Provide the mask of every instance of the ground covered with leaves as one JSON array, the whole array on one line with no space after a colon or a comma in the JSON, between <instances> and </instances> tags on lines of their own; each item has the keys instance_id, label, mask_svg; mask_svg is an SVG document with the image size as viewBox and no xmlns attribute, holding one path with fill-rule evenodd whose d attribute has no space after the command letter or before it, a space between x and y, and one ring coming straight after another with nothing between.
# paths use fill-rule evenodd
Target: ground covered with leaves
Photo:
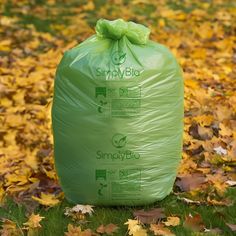
<instances>
[{"instance_id":1,"label":"ground covered with leaves","mask_svg":"<svg viewBox=\"0 0 236 236\"><path fill-rule=\"evenodd\" d=\"M236 35L236 5L234 1L215 0L203 1L192 0L178 1L117 0L71 1L64 0L34 1L8 1L0 0L0 159L0 199L1 235L65 235L69 236L112 235L132 235L136 236L157 235L236 235L236 191L234 187L236 183L236 69ZM94 25L99 18L115 19L121 18L138 22L150 27L152 40L167 45L176 56L184 71L185 87L185 116L183 158L172 194L165 199L143 209L131 207L107 208L77 205L73 206L66 201L60 188L54 167L53 156L53 143L51 129L50 113L55 70L64 52L94 34Z\"/></svg>"}]
</instances>

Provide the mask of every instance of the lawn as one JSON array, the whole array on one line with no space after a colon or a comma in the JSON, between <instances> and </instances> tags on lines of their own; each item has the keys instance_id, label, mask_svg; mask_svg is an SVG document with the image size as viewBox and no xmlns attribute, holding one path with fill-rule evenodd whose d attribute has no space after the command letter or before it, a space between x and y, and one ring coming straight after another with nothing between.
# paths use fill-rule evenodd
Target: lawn
<instances>
[{"instance_id":1,"label":"lawn","mask_svg":"<svg viewBox=\"0 0 236 236\"><path fill-rule=\"evenodd\" d=\"M183 236L196 235L218 235L214 233L197 233L187 228L182 225L187 215L192 214L192 215L199 214L201 215L207 229L218 228L222 229L224 231L219 235L235 235L224 222L229 222L236 223L236 203L229 207L216 206L198 205L188 205L177 199L175 195L171 194L162 201L144 207L145 209L156 208L163 208L166 215L175 215L181 217L181 224L175 227L171 227L172 231L177 235ZM95 207L93 215L85 218L83 223L81 224L84 229L89 228L95 230L101 225L105 225L111 223L115 224L119 227L118 232L113 234L118 236L127 235L127 226L123 224L129 219L133 219L133 211L143 208L139 207ZM63 232L67 232L67 225L71 223L76 225L76 222L64 215L65 207L74 206L65 200L57 206L45 210L45 207L39 207L34 211L45 217L41 224L43 228L39 230L39 235L46 236L63 235ZM5 207L0 209L1 216L16 222L21 227L27 220L25 208L21 205L18 205L9 199ZM235 199L236 189L231 189L227 192L226 197L230 197L231 199ZM149 235L153 235L150 232Z\"/></svg>"},{"instance_id":2,"label":"lawn","mask_svg":"<svg viewBox=\"0 0 236 236\"><path fill-rule=\"evenodd\" d=\"M179 1L170 0L156 1L137 0L83 1L50 0L30 1L3 0L0 4L0 143L0 232L3 236L33 235L46 236L60 236L67 232L69 224L80 226L83 230L90 229L95 232L100 225L115 224L118 228L112 235L124 236L129 234L126 223L130 219L135 219L134 213L144 208L146 212L160 207L163 211L162 215L153 221L178 236L201 235L236 235L236 118L236 89L235 85L236 73L235 67L236 59L235 35L236 25L236 4L232 1L197 1L193 0ZM182 160L172 193L163 200L147 206L133 207L95 207L92 215L81 213L66 217L65 210L74 206L64 198L54 166L53 139L51 129L51 108L56 67L60 61L65 51L82 42L96 32L94 28L99 18L115 19L120 18L141 23L151 28L151 39L167 46L176 57L184 72L185 98L184 136ZM144 228L147 233L130 235L137 236L154 235L150 230L150 223L143 224L141 219L137 227ZM26 223L33 212L44 218L27 227ZM181 221L174 226L162 225L169 217L178 217ZM164 232L159 231L155 235L169 235ZM69 236L86 235L71 232ZM98 235L109 235L104 232ZM43 198L44 192L48 198Z\"/></svg>"}]
</instances>

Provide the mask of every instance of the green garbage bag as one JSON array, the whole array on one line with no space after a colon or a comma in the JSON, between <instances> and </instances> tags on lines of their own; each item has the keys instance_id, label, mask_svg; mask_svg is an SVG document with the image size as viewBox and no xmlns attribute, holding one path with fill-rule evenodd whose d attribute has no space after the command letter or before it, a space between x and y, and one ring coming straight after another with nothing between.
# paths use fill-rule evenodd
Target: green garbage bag
<instances>
[{"instance_id":1,"label":"green garbage bag","mask_svg":"<svg viewBox=\"0 0 236 236\"><path fill-rule=\"evenodd\" d=\"M55 165L61 186L67 199L74 203L102 205L139 205L151 203L157 200L161 200L171 192L177 173L177 168L181 158L183 123L183 82L181 70L173 55L165 46L149 40L150 30L142 25L120 19L112 21L101 19L96 23L96 34L65 53L57 69L56 75L52 113L55 153Z\"/></svg>"}]
</instances>

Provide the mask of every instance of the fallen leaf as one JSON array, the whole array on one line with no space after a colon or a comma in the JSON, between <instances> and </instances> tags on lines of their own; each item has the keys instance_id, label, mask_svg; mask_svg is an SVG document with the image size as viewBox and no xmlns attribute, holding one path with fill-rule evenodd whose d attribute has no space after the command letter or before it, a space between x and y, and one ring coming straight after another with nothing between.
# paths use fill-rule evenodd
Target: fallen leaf
<instances>
[{"instance_id":1,"label":"fallen leaf","mask_svg":"<svg viewBox=\"0 0 236 236\"><path fill-rule=\"evenodd\" d=\"M154 232L154 235L169 236L173 236L176 234L174 234L167 228L163 226L165 225L161 224L151 224L150 226L150 230Z\"/></svg>"},{"instance_id":2,"label":"fallen leaf","mask_svg":"<svg viewBox=\"0 0 236 236\"><path fill-rule=\"evenodd\" d=\"M222 230L218 228L214 228L210 229L205 228L204 232L209 233L216 235L221 235L222 234Z\"/></svg>"},{"instance_id":3,"label":"fallen leaf","mask_svg":"<svg viewBox=\"0 0 236 236\"><path fill-rule=\"evenodd\" d=\"M145 229L140 225L138 220L134 220L128 219L128 221L123 224L128 225L129 236L130 235L137 236L148 236L147 234L147 230Z\"/></svg>"},{"instance_id":4,"label":"fallen leaf","mask_svg":"<svg viewBox=\"0 0 236 236\"><path fill-rule=\"evenodd\" d=\"M5 200L5 193L4 188L3 190L1 183L0 185L0 207L4 204Z\"/></svg>"},{"instance_id":5,"label":"fallen leaf","mask_svg":"<svg viewBox=\"0 0 236 236\"><path fill-rule=\"evenodd\" d=\"M202 186L202 184L206 182L206 179L204 175L200 174L191 174L193 175L188 175L180 177L179 176L176 182L176 184L181 190L182 191L187 192L193 190Z\"/></svg>"},{"instance_id":6,"label":"fallen leaf","mask_svg":"<svg viewBox=\"0 0 236 236\"><path fill-rule=\"evenodd\" d=\"M50 206L51 207L56 205L61 201L57 199L54 194L44 193L42 191L40 198L38 197L32 196L33 199L37 201L41 204L46 206Z\"/></svg>"},{"instance_id":7,"label":"fallen leaf","mask_svg":"<svg viewBox=\"0 0 236 236\"><path fill-rule=\"evenodd\" d=\"M230 186L236 186L236 181L229 180L228 179L225 183L229 185Z\"/></svg>"},{"instance_id":8,"label":"fallen leaf","mask_svg":"<svg viewBox=\"0 0 236 236\"><path fill-rule=\"evenodd\" d=\"M178 197L179 200L183 201L188 204L194 204L198 205L203 204L199 201L197 201L182 197Z\"/></svg>"},{"instance_id":9,"label":"fallen leaf","mask_svg":"<svg viewBox=\"0 0 236 236\"><path fill-rule=\"evenodd\" d=\"M218 172L220 173L216 173L213 175L206 175L208 183L212 183L211 184L216 190L219 196L223 196L223 195L227 188L227 184L225 183L226 181L226 176L224 176L224 173Z\"/></svg>"},{"instance_id":10,"label":"fallen leaf","mask_svg":"<svg viewBox=\"0 0 236 236\"><path fill-rule=\"evenodd\" d=\"M89 215L93 215L92 214L94 210L93 209L94 206L90 205L82 205L78 204L70 209L72 210L70 211L75 212L82 212L80 213L84 214L88 213Z\"/></svg>"},{"instance_id":11,"label":"fallen leaf","mask_svg":"<svg viewBox=\"0 0 236 236\"><path fill-rule=\"evenodd\" d=\"M41 227L40 222L41 220L45 218L46 217L43 217L38 214L35 215L34 213L32 214L31 215L26 223L23 224L26 226L28 227L26 228L32 228L32 229L36 228L40 228Z\"/></svg>"},{"instance_id":12,"label":"fallen leaf","mask_svg":"<svg viewBox=\"0 0 236 236\"><path fill-rule=\"evenodd\" d=\"M105 233L109 235L111 235L115 232L116 232L119 227L116 225L111 223L107 225L106 226L102 225L99 226L96 231L99 233L103 233L101 234Z\"/></svg>"},{"instance_id":13,"label":"fallen leaf","mask_svg":"<svg viewBox=\"0 0 236 236\"><path fill-rule=\"evenodd\" d=\"M180 224L180 218L178 217L172 216L174 217L167 217L167 221L163 222L166 226L176 226Z\"/></svg>"},{"instance_id":14,"label":"fallen leaf","mask_svg":"<svg viewBox=\"0 0 236 236\"><path fill-rule=\"evenodd\" d=\"M185 226L183 227L189 228L194 231L203 231L205 228L205 226L203 222L200 214L196 214L195 216L189 215L186 217L183 225Z\"/></svg>"},{"instance_id":15,"label":"fallen leaf","mask_svg":"<svg viewBox=\"0 0 236 236\"><path fill-rule=\"evenodd\" d=\"M219 147L214 148L214 150L217 154L222 155L226 155L227 154L227 150L221 147L221 146L217 146Z\"/></svg>"},{"instance_id":16,"label":"fallen leaf","mask_svg":"<svg viewBox=\"0 0 236 236\"><path fill-rule=\"evenodd\" d=\"M210 126L212 123L214 119L212 115L200 115L195 117L194 116L194 120L197 122L202 126Z\"/></svg>"},{"instance_id":17,"label":"fallen leaf","mask_svg":"<svg viewBox=\"0 0 236 236\"><path fill-rule=\"evenodd\" d=\"M220 206L230 206L234 203L229 199L227 198L221 199L223 200L210 199L209 195L207 198L207 202L209 205Z\"/></svg>"},{"instance_id":18,"label":"fallen leaf","mask_svg":"<svg viewBox=\"0 0 236 236\"><path fill-rule=\"evenodd\" d=\"M219 128L220 128L219 132L221 136L231 136L232 134L232 129L226 125L225 121L224 123L220 123Z\"/></svg>"},{"instance_id":19,"label":"fallen leaf","mask_svg":"<svg viewBox=\"0 0 236 236\"><path fill-rule=\"evenodd\" d=\"M134 217L136 217L141 223L148 224L157 222L160 219L165 218L165 215L162 208L153 208L153 209L146 211L142 210L138 210L133 212Z\"/></svg>"},{"instance_id":20,"label":"fallen leaf","mask_svg":"<svg viewBox=\"0 0 236 236\"><path fill-rule=\"evenodd\" d=\"M213 132L211 128L207 127L203 127L199 125L198 126L198 133L200 137L201 140L208 140L212 138L213 136Z\"/></svg>"},{"instance_id":21,"label":"fallen leaf","mask_svg":"<svg viewBox=\"0 0 236 236\"><path fill-rule=\"evenodd\" d=\"M23 231L19 228L17 227L16 223L8 219L3 218L2 220L1 218L2 223L0 231L0 235L3 236L15 236L24 235Z\"/></svg>"},{"instance_id":22,"label":"fallen leaf","mask_svg":"<svg viewBox=\"0 0 236 236\"><path fill-rule=\"evenodd\" d=\"M226 223L226 224L234 233L236 230L236 224L234 224Z\"/></svg>"},{"instance_id":23,"label":"fallen leaf","mask_svg":"<svg viewBox=\"0 0 236 236\"><path fill-rule=\"evenodd\" d=\"M0 196L0 204L9 197L18 198L18 204L25 204L32 212L39 203L48 206L53 206L60 201L59 193L61 192L54 164L53 145L49 104L53 97L55 70L64 52L80 43L94 33L94 19L102 16L110 18L114 18L119 15L121 8L124 19L134 18L140 22L146 22L152 31L152 39L157 42L164 43L176 56L184 71L185 95L184 103L185 119L184 132L183 159L179 171L180 177L189 176L188 180L180 179L175 190L188 191L188 195L184 193L185 198L179 198L187 204L204 205L217 205L229 206L223 193L231 187L235 186L236 174L236 133L235 106L236 102L235 83L235 67L236 63L235 40L235 6L223 3L228 1L195 1L177 2L177 7L162 1L137 0L133 1L122 0L106 1L100 6L99 1L84 1L75 6L64 1L49 0L47 4L37 4L37 1L6 1L2 2L11 2L8 17L4 15L5 6L0 8L0 30L1 35L0 50ZM39 31L38 22L28 21L28 13L32 14L38 20L48 20L43 28L50 28L50 32ZM90 214L79 211L70 213L76 223L81 223ZM205 182L192 173L199 173L207 178ZM61 14L63 10L63 17L69 24L60 24ZM48 9L53 17L53 23L47 16ZM49 194L48 198L43 197L40 192ZM145 14L136 14L137 8ZM129 52L126 56L126 65L129 61ZM208 14L213 7L215 14ZM22 17L26 17L24 24L21 24ZM170 92L176 88L169 86ZM163 80L160 89L167 80ZM163 95L165 91L160 91L159 95ZM111 1L116 7L111 8ZM35 180L38 184L32 185ZM140 224L136 227L140 230ZM145 229L139 231L145 233Z\"/></svg>"},{"instance_id":24,"label":"fallen leaf","mask_svg":"<svg viewBox=\"0 0 236 236\"><path fill-rule=\"evenodd\" d=\"M65 231L65 236L96 236L97 234L91 231L93 230L90 229L82 230L80 226L73 226L72 224L68 224L68 229L66 233Z\"/></svg>"}]
</instances>

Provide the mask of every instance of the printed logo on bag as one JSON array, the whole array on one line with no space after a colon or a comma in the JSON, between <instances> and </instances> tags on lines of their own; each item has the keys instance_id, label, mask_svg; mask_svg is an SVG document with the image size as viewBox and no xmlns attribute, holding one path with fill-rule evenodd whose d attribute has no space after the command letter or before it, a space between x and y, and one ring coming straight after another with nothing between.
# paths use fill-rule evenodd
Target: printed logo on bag
<instances>
[{"instance_id":1,"label":"printed logo on bag","mask_svg":"<svg viewBox=\"0 0 236 236\"><path fill-rule=\"evenodd\" d=\"M126 53L118 51L117 51L113 53L111 57L111 59L114 65L120 65L124 63L126 59Z\"/></svg>"},{"instance_id":2,"label":"printed logo on bag","mask_svg":"<svg viewBox=\"0 0 236 236\"><path fill-rule=\"evenodd\" d=\"M112 145L117 148L121 148L125 146L127 142L127 136L126 136L122 134L119 133L115 134L112 138Z\"/></svg>"},{"instance_id":3,"label":"printed logo on bag","mask_svg":"<svg viewBox=\"0 0 236 236\"><path fill-rule=\"evenodd\" d=\"M125 63L127 59L127 54L124 52L120 51L116 51L112 53L110 59L111 63L117 68L108 69L100 67L96 67L96 76L102 77L101 76L111 79L117 79L133 78L138 77L141 73L141 71L136 69L131 66L128 66L124 68L122 68L118 67Z\"/></svg>"},{"instance_id":4,"label":"printed logo on bag","mask_svg":"<svg viewBox=\"0 0 236 236\"><path fill-rule=\"evenodd\" d=\"M100 160L122 161L131 160L135 160L140 159L140 154L130 150L123 148L126 146L127 142L127 136L124 136L126 135L119 133L117 133L113 135L111 139L112 144L116 149L117 147L116 151L112 152L108 152L100 150L97 150L96 154L97 154L96 158Z\"/></svg>"}]
</instances>

